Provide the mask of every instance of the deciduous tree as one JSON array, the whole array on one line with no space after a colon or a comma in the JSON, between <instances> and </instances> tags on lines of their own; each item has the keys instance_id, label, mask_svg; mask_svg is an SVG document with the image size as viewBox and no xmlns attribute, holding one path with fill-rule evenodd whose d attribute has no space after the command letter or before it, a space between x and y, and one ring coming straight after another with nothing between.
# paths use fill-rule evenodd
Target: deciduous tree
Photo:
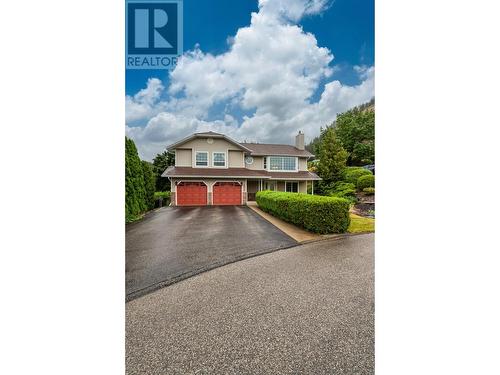
<instances>
[{"instance_id":1,"label":"deciduous tree","mask_svg":"<svg viewBox=\"0 0 500 375\"><path fill-rule=\"evenodd\" d=\"M161 177L161 174L170 166L175 165L175 154L171 152L165 151L157 155L153 160L153 168L156 180L156 191L170 191L170 181L165 177Z\"/></svg>"}]
</instances>

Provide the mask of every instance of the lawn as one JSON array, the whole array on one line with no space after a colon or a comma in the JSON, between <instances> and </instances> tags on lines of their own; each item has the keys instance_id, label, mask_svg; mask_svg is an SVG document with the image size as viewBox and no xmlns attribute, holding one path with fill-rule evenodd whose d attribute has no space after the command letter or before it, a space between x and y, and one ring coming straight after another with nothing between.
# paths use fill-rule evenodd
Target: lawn
<instances>
[{"instance_id":1,"label":"lawn","mask_svg":"<svg viewBox=\"0 0 500 375\"><path fill-rule=\"evenodd\" d=\"M352 213L350 213L351 222L347 232L351 233L374 232L375 230L375 219L362 217Z\"/></svg>"}]
</instances>

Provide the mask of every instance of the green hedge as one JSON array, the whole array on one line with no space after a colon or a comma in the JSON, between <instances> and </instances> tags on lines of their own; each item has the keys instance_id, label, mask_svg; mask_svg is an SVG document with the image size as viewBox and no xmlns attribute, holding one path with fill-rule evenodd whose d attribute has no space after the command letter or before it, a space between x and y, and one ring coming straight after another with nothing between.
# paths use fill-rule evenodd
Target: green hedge
<instances>
[{"instance_id":1,"label":"green hedge","mask_svg":"<svg viewBox=\"0 0 500 375\"><path fill-rule=\"evenodd\" d=\"M261 191L256 194L256 202L262 210L271 214L277 217L313 232L324 234L329 233L342 233L346 232L350 223L349 208L349 203L346 199L334 197L317 196L300 193L291 193L267 191Z\"/></svg>"},{"instance_id":2,"label":"green hedge","mask_svg":"<svg viewBox=\"0 0 500 375\"><path fill-rule=\"evenodd\" d=\"M343 180L346 182L351 183L356 185L357 183L358 178L365 175L372 175L372 172L364 168L358 167L347 167L343 175Z\"/></svg>"},{"instance_id":3,"label":"green hedge","mask_svg":"<svg viewBox=\"0 0 500 375\"><path fill-rule=\"evenodd\" d=\"M161 192L155 192L154 195L154 199L157 200L161 198L166 199L170 199L171 193L170 191L165 191Z\"/></svg>"},{"instance_id":4,"label":"green hedge","mask_svg":"<svg viewBox=\"0 0 500 375\"><path fill-rule=\"evenodd\" d=\"M357 181L357 187L359 191L361 191L366 188L371 187L375 187L375 176L370 174L371 175L367 175L359 177Z\"/></svg>"}]
</instances>

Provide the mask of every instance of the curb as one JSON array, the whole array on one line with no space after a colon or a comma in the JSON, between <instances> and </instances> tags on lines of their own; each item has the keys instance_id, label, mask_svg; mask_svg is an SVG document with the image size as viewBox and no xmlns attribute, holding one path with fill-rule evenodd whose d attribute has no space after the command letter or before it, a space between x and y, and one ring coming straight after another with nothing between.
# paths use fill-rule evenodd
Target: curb
<instances>
[{"instance_id":1,"label":"curb","mask_svg":"<svg viewBox=\"0 0 500 375\"><path fill-rule=\"evenodd\" d=\"M302 243L297 243L295 244L266 250L243 255L239 257L225 261L220 261L204 267L178 275L171 279L170 280L162 281L152 285L127 294L125 300L126 303L151 293L163 288L174 284L189 278L233 263L278 251L293 248L304 244Z\"/></svg>"}]
</instances>

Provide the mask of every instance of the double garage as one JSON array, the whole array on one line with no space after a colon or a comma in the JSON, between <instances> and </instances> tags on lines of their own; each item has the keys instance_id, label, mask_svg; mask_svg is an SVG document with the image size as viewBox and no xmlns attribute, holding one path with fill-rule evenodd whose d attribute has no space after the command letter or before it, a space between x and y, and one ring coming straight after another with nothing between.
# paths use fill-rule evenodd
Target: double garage
<instances>
[{"instance_id":1,"label":"double garage","mask_svg":"<svg viewBox=\"0 0 500 375\"><path fill-rule=\"evenodd\" d=\"M211 204L214 205L242 205L242 183L237 181L216 181L210 185L202 181L180 181L176 183L176 206L203 206Z\"/></svg>"}]
</instances>

